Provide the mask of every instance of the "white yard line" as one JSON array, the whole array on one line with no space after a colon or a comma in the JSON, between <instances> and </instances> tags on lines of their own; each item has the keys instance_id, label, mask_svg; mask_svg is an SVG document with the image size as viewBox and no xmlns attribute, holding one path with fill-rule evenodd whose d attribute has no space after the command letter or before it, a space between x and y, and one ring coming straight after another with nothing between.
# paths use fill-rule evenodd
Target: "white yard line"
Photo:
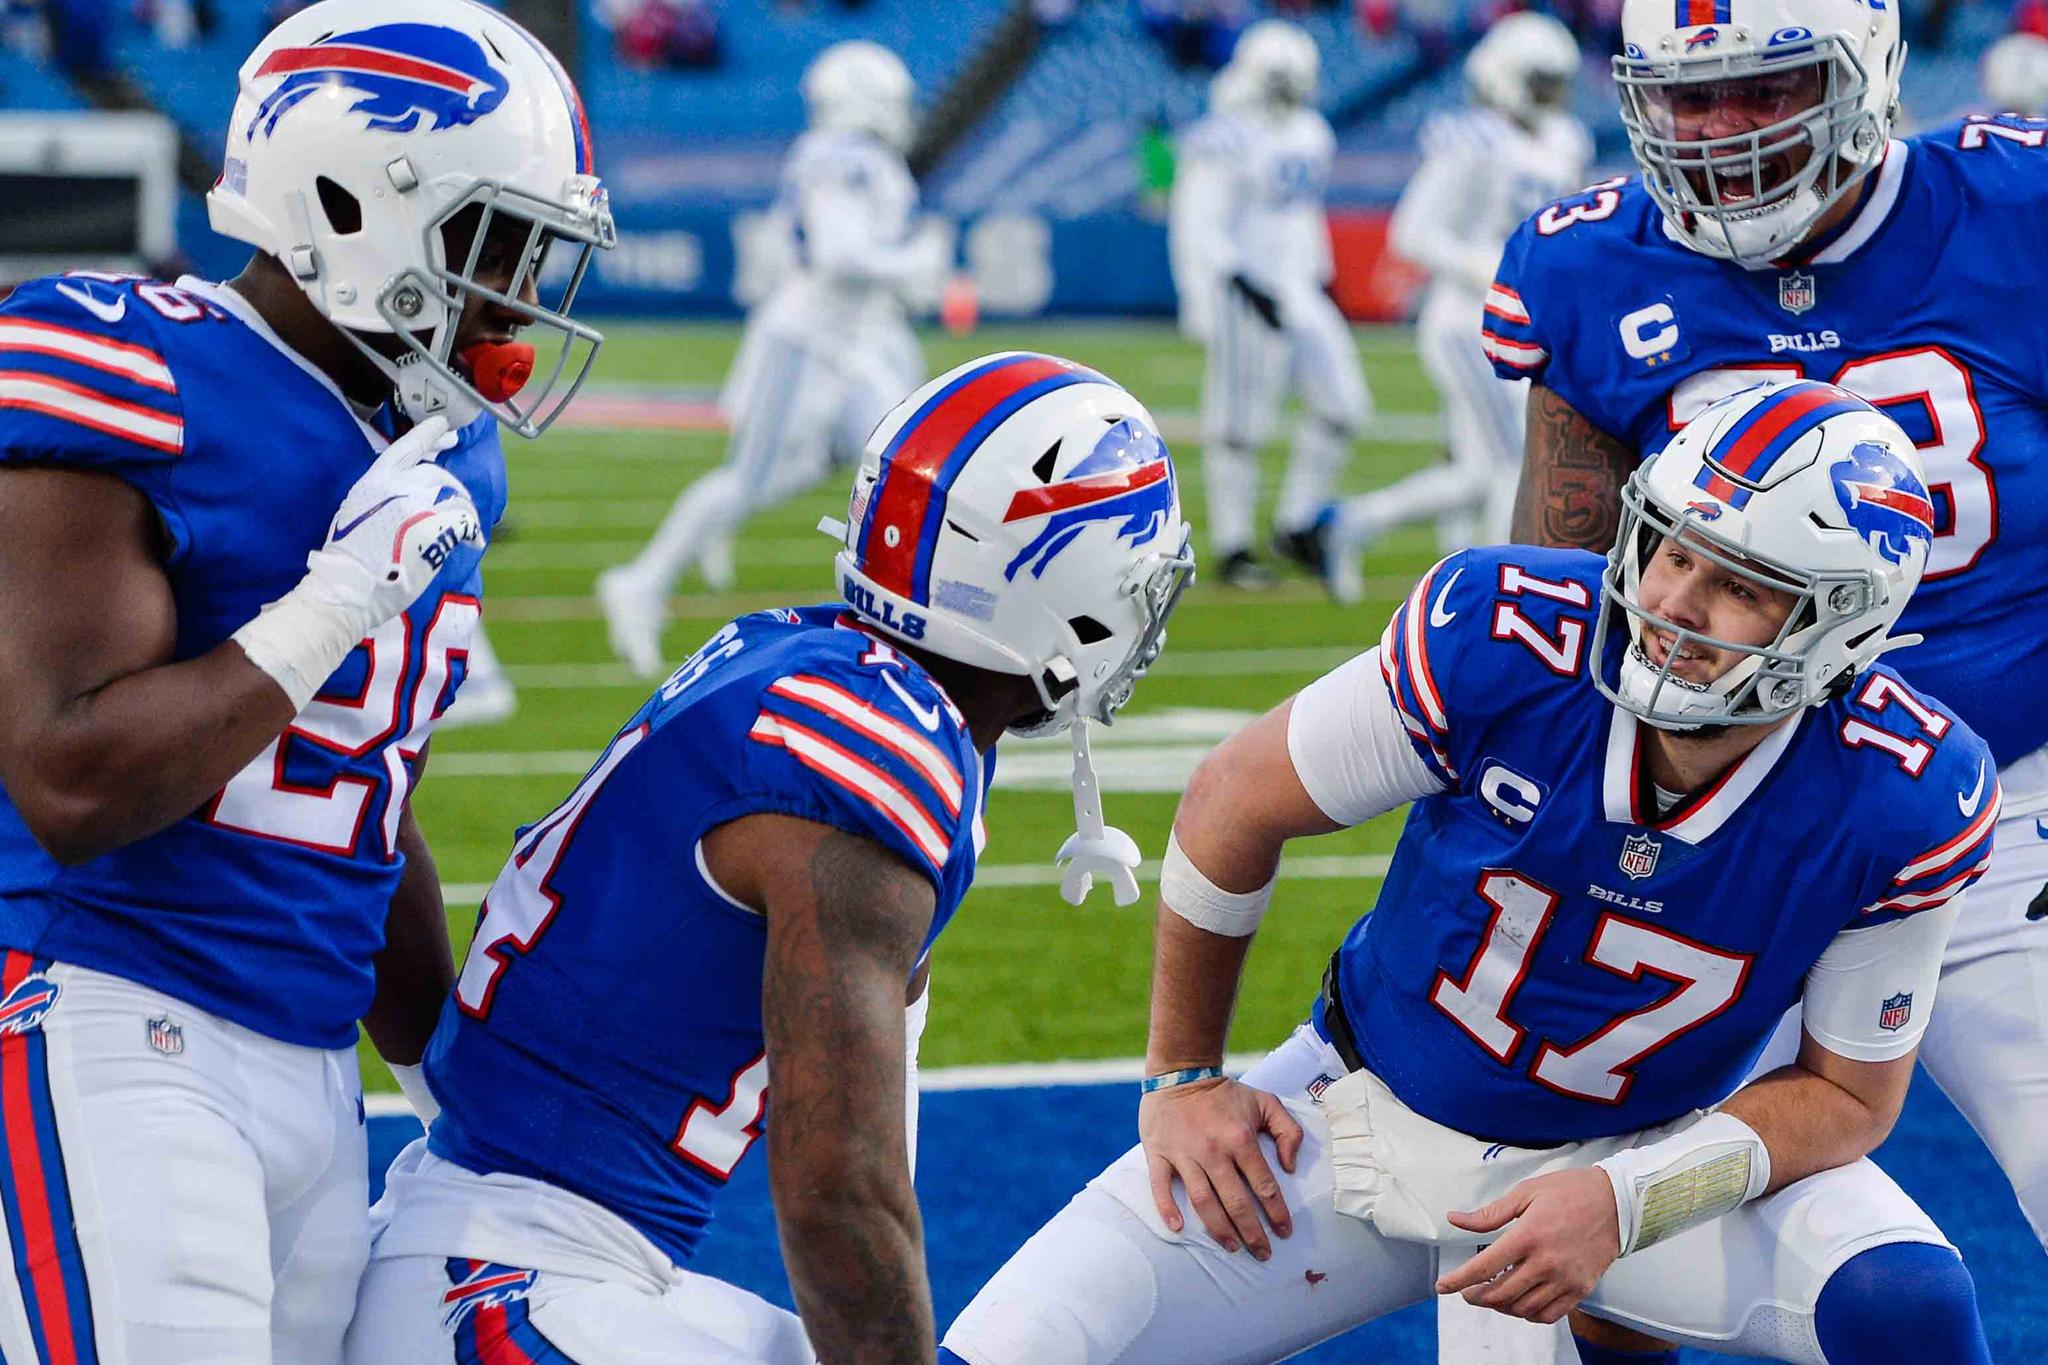
<instances>
[{"instance_id":1,"label":"white yard line","mask_svg":"<svg viewBox=\"0 0 2048 1365\"><path fill-rule=\"evenodd\" d=\"M1283 863L1281 873L1286 879L1311 881L1376 879L1384 876L1390 864L1390 855L1308 855L1288 857ZM1061 876L1049 857L1042 862L986 865L977 869L975 885L982 887L1023 888L1058 886ZM489 890L489 883L442 883L443 900L452 907L463 908L478 904ZM1160 866L1158 860L1150 860L1140 865L1138 876L1147 883L1156 882ZM1086 913L1096 913L1092 906Z\"/></svg>"},{"instance_id":2,"label":"white yard line","mask_svg":"<svg viewBox=\"0 0 2048 1365\"><path fill-rule=\"evenodd\" d=\"M594 596L567 594L523 594L493 593L488 588L490 560L486 561L485 621L492 626L505 622L598 620L603 616ZM725 620L736 614L776 606L827 600L830 595L829 582L815 590L746 590L729 593L698 593L673 596L668 604L672 618ZM1177 610L1183 616L1214 610L1253 611L1328 600L1320 588L1306 580L1292 580L1261 594L1197 595L1186 598ZM1413 576L1370 575L1364 581L1369 597L1395 602L1415 586ZM825 544L820 551L813 551L800 562L817 565L822 573L830 569L830 546ZM1373 623L1375 641L1379 623Z\"/></svg>"},{"instance_id":3,"label":"white yard line","mask_svg":"<svg viewBox=\"0 0 2048 1365\"><path fill-rule=\"evenodd\" d=\"M1146 1074L1143 1057L967 1065L919 1069L920 1092L976 1091L1073 1085L1135 1084ZM364 1095L365 1113L372 1118L413 1118L411 1106L400 1093L382 1092ZM1227 1054L1223 1066L1228 1073L1240 1076L1266 1054L1248 1052Z\"/></svg>"}]
</instances>

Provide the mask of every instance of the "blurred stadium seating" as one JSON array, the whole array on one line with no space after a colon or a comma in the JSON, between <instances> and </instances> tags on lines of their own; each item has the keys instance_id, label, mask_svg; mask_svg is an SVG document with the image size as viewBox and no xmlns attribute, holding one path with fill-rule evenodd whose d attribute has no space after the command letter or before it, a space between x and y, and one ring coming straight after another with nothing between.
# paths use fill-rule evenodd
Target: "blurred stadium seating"
<instances>
[{"instance_id":1,"label":"blurred stadium seating","mask_svg":"<svg viewBox=\"0 0 2048 1365\"><path fill-rule=\"evenodd\" d=\"M1160 313L1171 308L1158 193L1170 171L1170 134L1202 111L1212 60L1264 5L1201 0L749 0L511 0L514 11L574 36L572 57L598 133L601 161L627 235L623 251L601 265L590 302L611 312L721 314L737 311L735 223L773 198L780 151L802 126L796 79L816 52L847 37L870 37L901 52L926 104L942 112L913 158L924 173L928 208L961 228L964 265L986 276L1013 267L1048 283L1020 290L984 278L992 313ZM238 255L210 237L199 201L227 123L237 64L278 10L247 0L213 6L188 42L167 47L150 5L100 0L10 0L3 14L11 41L0 49L0 108L50 110L142 104L168 114L187 139L178 237L184 254L211 274L231 269ZM1429 114L1461 98L1461 56L1494 7L1469 0L1392 5L1290 5L1325 52L1324 105L1341 137L1331 204L1376 254L1377 221L1413 168L1415 133ZM1932 123L1972 104L1978 53L2012 21L2002 3L1959 0L1906 15L1915 44L1905 87L1909 120ZM1626 168L1627 152L1605 68L1602 5L1572 7L1591 37L1578 108L1596 134L1602 167ZM662 45L680 28L702 40L684 66L664 61ZM993 218L998 249L975 252L974 225ZM1398 307L1398 294L1339 291L1374 308ZM1342 245L1340 271L1375 270ZM1026 39L1008 55L987 50L1022 31ZM36 26L48 15L58 40L36 42ZM1188 40L1189 13L1208 26Z\"/></svg>"}]
</instances>

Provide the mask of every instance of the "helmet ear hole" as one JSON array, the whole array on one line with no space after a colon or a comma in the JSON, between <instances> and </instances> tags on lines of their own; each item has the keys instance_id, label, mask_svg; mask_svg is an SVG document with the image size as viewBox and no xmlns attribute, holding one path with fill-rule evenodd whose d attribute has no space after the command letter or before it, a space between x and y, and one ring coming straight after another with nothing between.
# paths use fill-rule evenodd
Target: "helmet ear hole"
<instances>
[{"instance_id":1,"label":"helmet ear hole","mask_svg":"<svg viewBox=\"0 0 2048 1365\"><path fill-rule=\"evenodd\" d=\"M1109 639L1113 632L1090 615L1078 615L1068 619L1068 624L1082 645L1090 645Z\"/></svg>"},{"instance_id":2,"label":"helmet ear hole","mask_svg":"<svg viewBox=\"0 0 2048 1365\"><path fill-rule=\"evenodd\" d=\"M360 232L363 227L363 214L359 200L335 181L325 176L316 177L316 189L324 215L333 231L338 235L347 236Z\"/></svg>"}]
</instances>

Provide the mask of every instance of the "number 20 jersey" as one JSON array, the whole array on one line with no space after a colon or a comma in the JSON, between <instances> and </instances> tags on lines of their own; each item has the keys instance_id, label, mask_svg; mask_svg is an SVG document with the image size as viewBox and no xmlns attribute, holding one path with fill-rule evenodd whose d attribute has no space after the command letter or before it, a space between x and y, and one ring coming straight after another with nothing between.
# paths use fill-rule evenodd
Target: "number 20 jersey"
<instances>
[{"instance_id":1,"label":"number 20 jersey","mask_svg":"<svg viewBox=\"0 0 2048 1365\"><path fill-rule=\"evenodd\" d=\"M1526 1145L1643 1130L1720 1101L1742 1081L1815 962L1841 932L1934 908L1961 892L1986 868L2000 797L1985 745L1944 707L1876 664L1840 697L1781 725L1710 788L1659 814L1635 718L1600 697L1587 670L1618 667L1620 633L1603 661L1589 658L1603 560L1585 551L1510 547L1460 552L1433 568L1394 617L1381 643L1382 677L1415 750L1446 788L1413 804L1375 908L1348 936L1337 957L1342 1000L1366 1065L1416 1112L1471 1135ZM1929 1001L1885 1000L1893 1030L1923 1017Z\"/></svg>"},{"instance_id":2,"label":"number 20 jersey","mask_svg":"<svg viewBox=\"0 0 2048 1365\"><path fill-rule=\"evenodd\" d=\"M481 613L481 546L460 546L413 606L363 640L284 733L201 807L163 830L76 866L62 866L35 842L12 802L0 791L0 944L131 979L283 1042L328 1048L351 1047L374 990L372 963L404 864L395 835L420 752L465 675L467 646ZM0 469L45 466L117 477L145 496L162 530L163 566L177 612L174 660L203 656L299 582L342 500L392 434L387 410L365 423L329 379L288 348L234 290L186 277L175 286L131 277L78 274L30 281L0 304ZM487 531L504 511L507 485L495 419L479 416L440 459L468 488Z\"/></svg>"},{"instance_id":3,"label":"number 20 jersey","mask_svg":"<svg viewBox=\"0 0 2048 1365\"><path fill-rule=\"evenodd\" d=\"M766 920L724 895L701 859L700 840L714 828L753 813L777 813L835 827L880 843L930 880L937 899L925 949L951 919L970 885L983 835L982 807L994 761L979 754L952 703L925 669L843 619L843 606L757 612L726 625L630 719L567 801L519 835L510 859L486 898L463 972L425 1055L426 1076L443 1109L430 1131L430 1150L473 1171L538 1179L592 1201L624 1218L678 1264L688 1261L726 1181L771 1120L762 1017Z\"/></svg>"},{"instance_id":4,"label":"number 20 jersey","mask_svg":"<svg viewBox=\"0 0 2048 1365\"><path fill-rule=\"evenodd\" d=\"M1962 714L2006 765L2048 744L2048 706L2011 704L2014 681L2048 678L2048 469L2048 318L2041 304L2040 245L2048 236L2048 122L2004 118L1969 120L1889 145L1885 162L1862 183L1863 202L1840 229L1775 269L1751 270L1701 255L1669 235L1661 213L1639 181L1610 181L1538 212L1510 240L1485 312L1482 345L1504 378L1535 377L1596 426L1650 456L1713 399L1761 379L1803 377L1834 381L1881 407L1918 443L1938 516L1928 571L1897 630L1925 634L1925 641L1890 657L1908 677Z\"/></svg>"}]
</instances>

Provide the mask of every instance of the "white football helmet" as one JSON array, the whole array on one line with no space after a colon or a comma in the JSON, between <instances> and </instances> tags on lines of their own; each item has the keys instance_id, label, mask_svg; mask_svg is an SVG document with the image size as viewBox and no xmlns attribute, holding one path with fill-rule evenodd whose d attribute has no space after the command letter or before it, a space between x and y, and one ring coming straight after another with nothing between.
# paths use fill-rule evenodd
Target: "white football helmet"
<instances>
[{"instance_id":1,"label":"white football helmet","mask_svg":"<svg viewBox=\"0 0 2048 1365\"><path fill-rule=\"evenodd\" d=\"M1035 736L1067 729L1074 746L1077 835L1060 856L1074 861L1062 889L1078 904L1093 872L1112 876L1120 904L1136 897L1137 848L1126 834L1104 827L1087 742L1087 722L1109 723L1164 647L1167 619L1195 570L1173 464L1153 418L1139 401L1110 379L1068 361L1030 352L1006 352L969 362L926 384L894 409L869 437L854 484L846 524L823 523L844 542L835 562L843 595L865 623L916 647L976 668L1031 678L1044 710L1012 731Z\"/></svg>"},{"instance_id":2,"label":"white football helmet","mask_svg":"<svg viewBox=\"0 0 2048 1365\"><path fill-rule=\"evenodd\" d=\"M1580 69L1580 52L1575 38L1565 25L1549 15L1520 10L1496 21L1469 53L1464 68L1467 83L1476 101L1531 129L1546 115L1567 108Z\"/></svg>"},{"instance_id":3,"label":"white football helmet","mask_svg":"<svg viewBox=\"0 0 2048 1365\"><path fill-rule=\"evenodd\" d=\"M1225 71L1235 71L1243 83L1246 100L1282 110L1311 104L1316 100L1320 76L1320 54L1314 39L1301 27L1283 19L1263 19L1249 26L1239 38Z\"/></svg>"},{"instance_id":4,"label":"white football helmet","mask_svg":"<svg viewBox=\"0 0 2048 1365\"><path fill-rule=\"evenodd\" d=\"M607 197L592 167L589 131L579 98L561 67L538 41L504 16L468 0L324 0L294 14L269 33L242 65L221 177L207 197L212 227L277 258L325 316L391 378L402 409L415 420L439 412L459 424L486 407L520 435L534 436L558 415L585 378L603 338L568 315L593 252L616 242ZM455 354L456 322L470 297L481 297L521 315L528 333L546 338L555 354L544 384L527 392L536 359L528 340ZM524 234L525 250L509 288L495 291L475 279L485 240L508 219ZM544 307L521 296L538 288L543 257L559 241L575 250L554 302ZM467 261L448 260L442 230L464 213L475 222ZM407 354L396 362L368 346L357 333L395 335Z\"/></svg>"},{"instance_id":5,"label":"white football helmet","mask_svg":"<svg viewBox=\"0 0 2048 1365\"><path fill-rule=\"evenodd\" d=\"M1624 53L1612 61L1623 117L1645 184L1675 233L1703 254L1763 267L1795 246L1822 215L1883 160L1894 120L1905 53L1895 6L1855 0L1626 0L1623 12Z\"/></svg>"},{"instance_id":6,"label":"white football helmet","mask_svg":"<svg viewBox=\"0 0 2048 1365\"><path fill-rule=\"evenodd\" d=\"M1894 421L1861 399L1833 385L1805 380L1752 386L1712 404L1638 470L1624 489L1621 525L1602 580L1607 604L1595 626L1594 659L1605 660L1608 628L1619 617L1629 630L1615 684L1596 666L1595 686L1614 703L1662 729L1687 730L1709 725L1768 724L1826 700L1884 651L1918 642L1919 635L1889 636L1923 574L1933 537L1934 511L1915 446ZM1655 616L1640 603L1644 570L1669 538L1681 538L1685 550L1759 586L1793 596L1792 609L1773 642L1758 647L1716 639ZM1700 686L1670 672L1680 652L1693 642L1744 656L1710 684ZM1642 646L1646 626L1672 635L1664 665L1653 665Z\"/></svg>"},{"instance_id":7,"label":"white football helmet","mask_svg":"<svg viewBox=\"0 0 2048 1365\"><path fill-rule=\"evenodd\" d=\"M1989 112L2009 112L2032 116L2048 115L2048 39L2032 33L2016 32L2001 37L1986 50L1981 66L1981 78Z\"/></svg>"},{"instance_id":8,"label":"white football helmet","mask_svg":"<svg viewBox=\"0 0 2048 1365\"><path fill-rule=\"evenodd\" d=\"M800 85L810 126L821 131L867 132L899 151L908 148L914 131L913 80L900 58L887 48L864 39L841 42L824 50L807 68Z\"/></svg>"}]
</instances>

